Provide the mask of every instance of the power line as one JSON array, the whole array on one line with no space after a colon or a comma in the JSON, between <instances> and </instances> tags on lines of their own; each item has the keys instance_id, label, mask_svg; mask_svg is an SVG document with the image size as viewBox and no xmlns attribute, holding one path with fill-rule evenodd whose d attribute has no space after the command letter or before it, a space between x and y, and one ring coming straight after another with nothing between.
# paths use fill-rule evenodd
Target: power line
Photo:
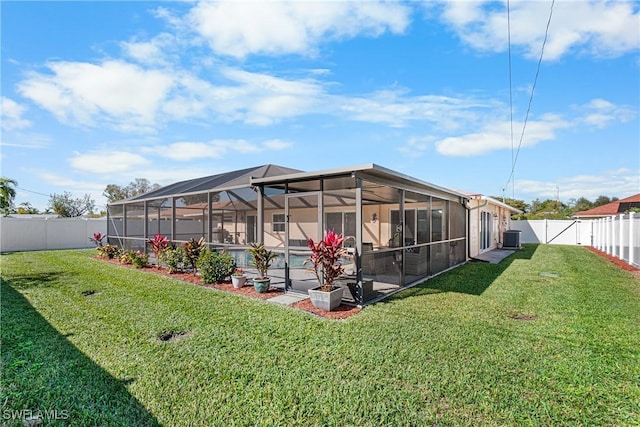
<instances>
[{"instance_id":1,"label":"power line","mask_svg":"<svg viewBox=\"0 0 640 427\"><path fill-rule=\"evenodd\" d=\"M50 196L49 194L45 194L30 190L26 189L22 187L16 186L15 188L23 191L39 195L47 197L51 197Z\"/></svg>"},{"instance_id":2,"label":"power line","mask_svg":"<svg viewBox=\"0 0 640 427\"><path fill-rule=\"evenodd\" d=\"M508 62L509 84L509 96L510 118L510 128L511 150L511 160L512 172L515 168L514 153L514 143L513 120L513 112L512 79L512 64L511 41L510 9L510 2L511 1L507 0L507 14L508 36ZM515 198L515 184L513 179L512 184L512 198L516 199ZM503 197L504 200L504 194Z\"/></svg>"},{"instance_id":3,"label":"power line","mask_svg":"<svg viewBox=\"0 0 640 427\"><path fill-rule=\"evenodd\" d=\"M540 55L538 62L535 76L524 121L519 143L514 157L510 174L505 186L506 189L510 181L512 181L516 165L523 140L530 111L535 90L541 67L541 65L548 36L550 24L552 18L555 0L552 0L550 10L549 16L546 27ZM512 123L513 119L511 119Z\"/></svg>"}]
</instances>

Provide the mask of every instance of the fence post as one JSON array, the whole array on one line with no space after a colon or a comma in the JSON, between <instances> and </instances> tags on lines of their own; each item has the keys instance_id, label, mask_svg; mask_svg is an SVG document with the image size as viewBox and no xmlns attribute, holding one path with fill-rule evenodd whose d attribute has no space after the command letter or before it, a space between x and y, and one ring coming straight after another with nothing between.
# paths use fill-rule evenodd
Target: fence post
<instances>
[{"instance_id":1,"label":"fence post","mask_svg":"<svg viewBox=\"0 0 640 427\"><path fill-rule=\"evenodd\" d=\"M544 231L544 244L547 244L548 238L548 220L546 219L545 218L543 223Z\"/></svg>"},{"instance_id":2,"label":"fence post","mask_svg":"<svg viewBox=\"0 0 640 427\"><path fill-rule=\"evenodd\" d=\"M597 249L602 250L602 221L600 217L599 219L595 220L596 222L596 231L597 235L596 246Z\"/></svg>"},{"instance_id":3,"label":"fence post","mask_svg":"<svg viewBox=\"0 0 640 427\"><path fill-rule=\"evenodd\" d=\"M612 243L611 245L612 236L611 217L606 217L606 238L607 236L606 248L605 252L608 254L611 254Z\"/></svg>"},{"instance_id":4,"label":"fence post","mask_svg":"<svg viewBox=\"0 0 640 427\"><path fill-rule=\"evenodd\" d=\"M623 227L624 214L622 212L619 216L619 234L618 245L617 254L619 259L623 259L624 257L624 237L625 239Z\"/></svg>"},{"instance_id":5,"label":"fence post","mask_svg":"<svg viewBox=\"0 0 640 427\"><path fill-rule=\"evenodd\" d=\"M635 252L634 225L634 212L630 212L629 215L629 258L628 263L632 266L635 258L635 255L634 250Z\"/></svg>"},{"instance_id":6,"label":"fence post","mask_svg":"<svg viewBox=\"0 0 640 427\"><path fill-rule=\"evenodd\" d=\"M615 253L616 248L616 244L615 225L615 218L616 218L613 214L610 218L611 223L610 227L611 241L611 249L609 253L613 256L616 256L616 251Z\"/></svg>"}]
</instances>

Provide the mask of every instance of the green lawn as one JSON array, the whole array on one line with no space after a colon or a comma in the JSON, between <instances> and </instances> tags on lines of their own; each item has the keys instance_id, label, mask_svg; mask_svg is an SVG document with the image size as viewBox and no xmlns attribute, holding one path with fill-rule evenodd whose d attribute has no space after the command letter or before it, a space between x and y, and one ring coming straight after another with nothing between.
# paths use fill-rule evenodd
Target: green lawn
<instances>
[{"instance_id":1,"label":"green lawn","mask_svg":"<svg viewBox=\"0 0 640 427\"><path fill-rule=\"evenodd\" d=\"M2 255L2 332L2 423L20 425L22 421L11 419L27 410L65 418L44 425L130 426L157 425L359 425L640 425L640 282L582 247L528 246L498 265L470 263L365 309L346 321L325 320L296 310L204 288L93 260L94 251L52 251ZM157 338L162 331L188 332L179 340L164 342Z\"/></svg>"}]
</instances>

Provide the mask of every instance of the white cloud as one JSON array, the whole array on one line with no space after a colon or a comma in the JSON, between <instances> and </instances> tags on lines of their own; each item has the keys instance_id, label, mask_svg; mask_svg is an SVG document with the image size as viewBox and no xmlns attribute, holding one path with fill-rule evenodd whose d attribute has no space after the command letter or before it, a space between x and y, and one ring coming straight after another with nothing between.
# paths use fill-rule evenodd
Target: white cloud
<instances>
[{"instance_id":1,"label":"white cloud","mask_svg":"<svg viewBox=\"0 0 640 427\"><path fill-rule=\"evenodd\" d=\"M409 22L411 9L405 5L397 3L359 2L290 2L270 1L266 2L199 2L190 12L185 20L185 25L192 27L206 40L213 51L225 55L242 58L250 54L280 55L292 53L306 55L314 55L319 44L328 40L351 38L359 35L378 36L386 32L401 33L405 30Z\"/></svg>"},{"instance_id":2,"label":"white cloud","mask_svg":"<svg viewBox=\"0 0 640 427\"><path fill-rule=\"evenodd\" d=\"M388 90L382 90L366 96L356 97L346 97L334 96L327 100L326 105L328 111L333 107L334 113L352 120L374 123L386 124L395 127L403 127L412 121L427 121L438 128L449 130L458 129L462 122L467 124L477 120L477 110L497 107L496 103L490 100L481 100L470 98L458 98L434 95L409 96L405 89L392 89ZM335 112L333 105L337 105L339 110Z\"/></svg>"},{"instance_id":3,"label":"white cloud","mask_svg":"<svg viewBox=\"0 0 640 427\"><path fill-rule=\"evenodd\" d=\"M435 142L436 150L441 154L451 156L471 156L484 154L491 151L503 149L511 149L512 145L511 134L511 126L509 121L497 121L488 123L479 131L455 137L448 137ZM540 142L554 139L556 130L568 127L570 124L556 115L547 115L538 120L529 120L522 141L521 147L528 147L533 146ZM513 122L514 136L513 144L516 148L519 143L523 125L521 122Z\"/></svg>"},{"instance_id":4,"label":"white cloud","mask_svg":"<svg viewBox=\"0 0 640 427\"><path fill-rule=\"evenodd\" d=\"M52 73L32 73L24 80L18 84L18 89L22 95L30 99L53 114L62 122L93 126L104 125L96 122L97 116L122 130L147 129L154 127L157 110L174 83L170 75L157 70L145 70L135 65L120 61L106 61L100 64L94 64L79 62L54 62L47 64Z\"/></svg>"},{"instance_id":5,"label":"white cloud","mask_svg":"<svg viewBox=\"0 0 640 427\"><path fill-rule=\"evenodd\" d=\"M290 142L278 140L270 140L259 143L255 143L240 139L235 139L225 140L218 139L207 142L178 142L166 145L160 145L142 148L142 152L149 153L177 161L187 161L197 159L218 159L223 157L229 153L252 154L260 153L266 150L283 150L293 146Z\"/></svg>"},{"instance_id":6,"label":"white cloud","mask_svg":"<svg viewBox=\"0 0 640 427\"><path fill-rule=\"evenodd\" d=\"M636 116L636 112L631 106L617 105L603 99L594 99L587 104L575 108L583 115L579 120L588 125L598 128L604 128L612 123L619 122L626 122L631 120Z\"/></svg>"},{"instance_id":7,"label":"white cloud","mask_svg":"<svg viewBox=\"0 0 640 427\"><path fill-rule=\"evenodd\" d=\"M125 55L126 55L140 63L145 64L157 64L164 65L168 64L169 56L173 54L179 43L178 39L173 35L166 33L162 33L148 41L138 41L134 40L126 42L121 42L120 45Z\"/></svg>"},{"instance_id":8,"label":"white cloud","mask_svg":"<svg viewBox=\"0 0 640 427\"><path fill-rule=\"evenodd\" d=\"M262 144L266 149L271 150L278 151L287 149L292 147L294 145L290 142L277 139L272 139L274 140L269 140L262 143Z\"/></svg>"},{"instance_id":9,"label":"white cloud","mask_svg":"<svg viewBox=\"0 0 640 427\"><path fill-rule=\"evenodd\" d=\"M544 58L548 60L554 60L574 51L600 57L613 57L638 50L640 46L640 14L632 1L556 1L554 7ZM474 48L483 51L502 52L507 50L508 33L506 6L496 7L495 2L477 1L465 2L445 2L441 18L447 22L464 42ZM539 56L549 15L551 3L539 1L511 1L511 41L513 46L522 48L526 57L535 58Z\"/></svg>"},{"instance_id":10,"label":"white cloud","mask_svg":"<svg viewBox=\"0 0 640 427\"><path fill-rule=\"evenodd\" d=\"M621 169L610 171L605 171L598 174L572 176L559 178L555 181L541 181L533 179L524 179L516 180L516 191L528 195L533 198L555 198L558 191L562 200L583 197L592 200L601 195L615 196L621 198L640 192L640 177L637 170Z\"/></svg>"},{"instance_id":11,"label":"white cloud","mask_svg":"<svg viewBox=\"0 0 640 427\"><path fill-rule=\"evenodd\" d=\"M11 99L3 96L1 99L1 127L6 131L17 129L23 129L31 126L32 124L29 120L22 118L25 111L25 107L17 103Z\"/></svg>"},{"instance_id":12,"label":"white cloud","mask_svg":"<svg viewBox=\"0 0 640 427\"><path fill-rule=\"evenodd\" d=\"M398 148L399 151L410 157L418 157L423 155L429 148L433 146L435 138L431 136L422 136L420 137L413 137L409 138L406 144Z\"/></svg>"},{"instance_id":13,"label":"white cloud","mask_svg":"<svg viewBox=\"0 0 640 427\"><path fill-rule=\"evenodd\" d=\"M96 174L107 174L132 172L139 168L150 164L149 160L137 154L124 151L109 151L105 150L86 153L77 153L68 160L72 168L79 171L95 173Z\"/></svg>"}]
</instances>

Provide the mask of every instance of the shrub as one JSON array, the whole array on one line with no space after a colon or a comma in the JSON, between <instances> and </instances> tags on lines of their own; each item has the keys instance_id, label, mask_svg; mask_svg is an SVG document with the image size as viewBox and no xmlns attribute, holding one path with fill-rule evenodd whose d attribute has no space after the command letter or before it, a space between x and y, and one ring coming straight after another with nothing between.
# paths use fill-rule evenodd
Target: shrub
<instances>
[{"instance_id":1,"label":"shrub","mask_svg":"<svg viewBox=\"0 0 640 427\"><path fill-rule=\"evenodd\" d=\"M120 249L116 246L113 246L108 243L105 245L101 245L97 247L98 253L99 256L103 258L112 259L119 257L121 253Z\"/></svg>"},{"instance_id":2,"label":"shrub","mask_svg":"<svg viewBox=\"0 0 640 427\"><path fill-rule=\"evenodd\" d=\"M93 233L93 237L91 237L88 239L95 243L98 248L99 248L103 246L102 241L106 236L99 232L97 233Z\"/></svg>"},{"instance_id":3,"label":"shrub","mask_svg":"<svg viewBox=\"0 0 640 427\"><path fill-rule=\"evenodd\" d=\"M156 234L153 239L149 239L148 241L155 255L156 264L159 266L161 254L169 247L169 241L166 236L160 235L161 234Z\"/></svg>"},{"instance_id":4,"label":"shrub","mask_svg":"<svg viewBox=\"0 0 640 427\"><path fill-rule=\"evenodd\" d=\"M235 261L233 257L225 252L218 253L205 248L200 255L197 263L203 283L219 283L229 278L234 271L236 267Z\"/></svg>"},{"instance_id":5,"label":"shrub","mask_svg":"<svg viewBox=\"0 0 640 427\"><path fill-rule=\"evenodd\" d=\"M169 247L162 252L160 256L162 262L166 264L169 269L169 273L183 272L185 268L184 249L181 247Z\"/></svg>"},{"instance_id":6,"label":"shrub","mask_svg":"<svg viewBox=\"0 0 640 427\"><path fill-rule=\"evenodd\" d=\"M144 268L146 265L147 267L149 255L144 253L140 251L135 251L132 256L131 261L132 265L137 268Z\"/></svg>"},{"instance_id":7,"label":"shrub","mask_svg":"<svg viewBox=\"0 0 640 427\"><path fill-rule=\"evenodd\" d=\"M204 238L200 238L197 242L193 237L188 242L184 244L184 255L186 260L193 270L194 274L196 273L197 269L197 263L201 253L205 247L205 243Z\"/></svg>"},{"instance_id":8,"label":"shrub","mask_svg":"<svg viewBox=\"0 0 640 427\"><path fill-rule=\"evenodd\" d=\"M119 257L119 261L123 264L128 264L128 265L133 263L133 259L135 256L136 252L132 250L124 250L120 253Z\"/></svg>"}]
</instances>

